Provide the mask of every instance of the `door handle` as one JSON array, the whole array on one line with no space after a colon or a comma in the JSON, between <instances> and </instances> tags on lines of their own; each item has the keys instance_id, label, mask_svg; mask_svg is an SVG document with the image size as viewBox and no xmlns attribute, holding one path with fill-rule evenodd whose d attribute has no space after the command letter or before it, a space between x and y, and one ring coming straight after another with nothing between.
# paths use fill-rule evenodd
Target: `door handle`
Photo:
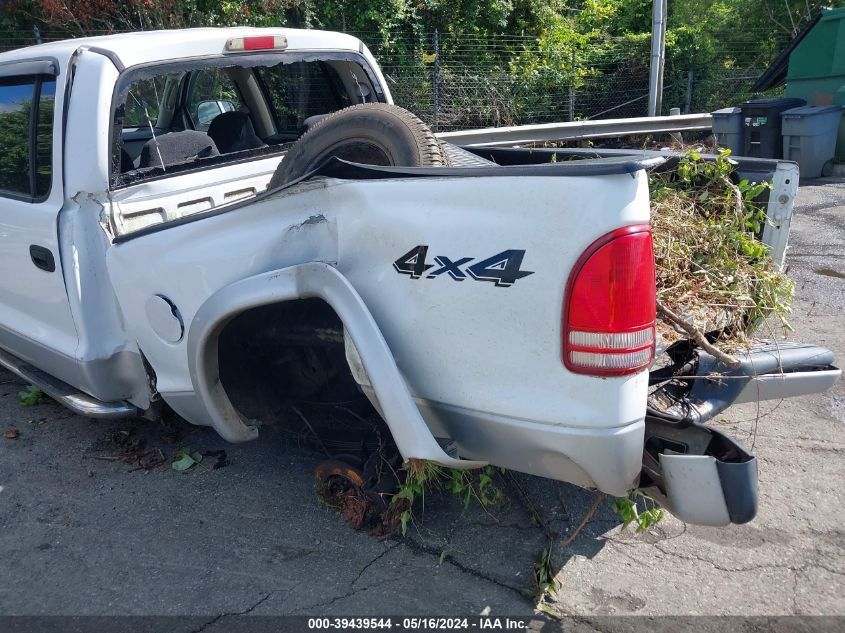
<instances>
[{"instance_id":1,"label":"door handle","mask_svg":"<svg viewBox=\"0 0 845 633\"><path fill-rule=\"evenodd\" d=\"M54 256L50 250L41 246L31 245L29 250L30 252L31 258L36 267L47 272L54 272L56 268Z\"/></svg>"}]
</instances>

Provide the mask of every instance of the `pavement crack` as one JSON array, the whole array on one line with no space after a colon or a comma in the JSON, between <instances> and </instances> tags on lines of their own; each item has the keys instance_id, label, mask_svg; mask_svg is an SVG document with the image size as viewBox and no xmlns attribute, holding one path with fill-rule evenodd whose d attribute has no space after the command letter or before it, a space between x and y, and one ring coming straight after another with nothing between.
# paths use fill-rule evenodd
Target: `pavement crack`
<instances>
[{"instance_id":1,"label":"pavement crack","mask_svg":"<svg viewBox=\"0 0 845 633\"><path fill-rule=\"evenodd\" d=\"M274 592L272 591L267 593L256 602L247 608L240 611L232 612L226 612L219 614L203 624L198 628L194 629L189 633L200 633L224 618L228 617L241 616L246 615L250 613L269 598Z\"/></svg>"},{"instance_id":2,"label":"pavement crack","mask_svg":"<svg viewBox=\"0 0 845 633\"><path fill-rule=\"evenodd\" d=\"M398 541L391 546L384 550L363 566L355 578L350 584L350 588L354 588L355 584L360 580L363 575L370 567L376 563L387 554L395 549L399 546Z\"/></svg>"},{"instance_id":3,"label":"pavement crack","mask_svg":"<svg viewBox=\"0 0 845 633\"><path fill-rule=\"evenodd\" d=\"M442 556L442 561L448 563L462 572L466 574L493 584L517 594L522 599L532 604L534 603L528 598L528 592L526 589L511 585L503 582L478 570L463 564L452 557L448 553L444 556L442 552L438 549L425 546L415 541L408 539L404 539L404 544L414 551L431 555L436 556L439 561Z\"/></svg>"},{"instance_id":4,"label":"pavement crack","mask_svg":"<svg viewBox=\"0 0 845 633\"><path fill-rule=\"evenodd\" d=\"M326 608L338 601L352 596L357 593L369 590L371 588L396 580L395 578L389 578L382 581L376 582L359 589L354 588L366 571L390 552L396 549L401 543L395 542L392 546L388 547L377 555L364 565L353 580L349 584L349 590L342 594L333 597L327 601L314 604L299 608L291 613L294 613L317 608Z\"/></svg>"},{"instance_id":5,"label":"pavement crack","mask_svg":"<svg viewBox=\"0 0 845 633\"><path fill-rule=\"evenodd\" d=\"M239 616L246 615L250 613L268 599L273 593L273 591L269 592L250 607L242 611L228 614L225 615L230 615Z\"/></svg>"},{"instance_id":6,"label":"pavement crack","mask_svg":"<svg viewBox=\"0 0 845 633\"><path fill-rule=\"evenodd\" d=\"M720 564L696 554L684 555L676 552L668 551L660 546L660 543L654 543L654 547L659 551L665 555L685 560L695 560L710 565L720 571L731 573L739 573L769 569L781 569L793 572L799 572L805 569L808 565L796 566L785 564L766 564L752 565L745 567L728 567Z\"/></svg>"},{"instance_id":7,"label":"pavement crack","mask_svg":"<svg viewBox=\"0 0 845 633\"><path fill-rule=\"evenodd\" d=\"M324 609L343 599L348 598L376 587L386 584L395 582L400 577L390 577L358 589L352 587L357 580L350 584L350 589L344 593L333 597L327 601L301 607L291 611L291 614L301 613L304 611L308 611L319 608Z\"/></svg>"},{"instance_id":8,"label":"pavement crack","mask_svg":"<svg viewBox=\"0 0 845 633\"><path fill-rule=\"evenodd\" d=\"M831 568L827 566L822 563L816 563L815 566L824 570L830 573L837 575L845 576L845 571L838 570Z\"/></svg>"}]
</instances>

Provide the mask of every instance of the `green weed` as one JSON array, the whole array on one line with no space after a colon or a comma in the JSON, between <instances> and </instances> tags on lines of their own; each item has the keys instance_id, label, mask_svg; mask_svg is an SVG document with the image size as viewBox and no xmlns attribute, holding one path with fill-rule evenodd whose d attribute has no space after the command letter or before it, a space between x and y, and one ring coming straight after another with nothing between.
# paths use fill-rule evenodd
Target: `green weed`
<instances>
[{"instance_id":1,"label":"green weed","mask_svg":"<svg viewBox=\"0 0 845 633\"><path fill-rule=\"evenodd\" d=\"M665 511L658 506L656 501L639 490L632 490L627 497L614 498L611 504L612 509L619 515L623 522L623 530L633 523L637 524L636 533L642 533L661 522L665 517Z\"/></svg>"},{"instance_id":2,"label":"green weed","mask_svg":"<svg viewBox=\"0 0 845 633\"><path fill-rule=\"evenodd\" d=\"M19 392L19 399L21 406L28 407L44 404L46 401L46 397L41 389L33 385L29 385L24 391Z\"/></svg>"},{"instance_id":3,"label":"green weed","mask_svg":"<svg viewBox=\"0 0 845 633\"><path fill-rule=\"evenodd\" d=\"M424 460L410 460L405 469L405 475L396 494L391 498L391 505L398 513L400 530L403 536L407 534L408 524L412 522L414 505L418 502L424 505L426 491L443 490L452 494L460 500L465 510L475 501L484 509L501 503L503 496L501 489L495 484L493 479L498 469L490 466L475 470L450 469Z\"/></svg>"}]
</instances>

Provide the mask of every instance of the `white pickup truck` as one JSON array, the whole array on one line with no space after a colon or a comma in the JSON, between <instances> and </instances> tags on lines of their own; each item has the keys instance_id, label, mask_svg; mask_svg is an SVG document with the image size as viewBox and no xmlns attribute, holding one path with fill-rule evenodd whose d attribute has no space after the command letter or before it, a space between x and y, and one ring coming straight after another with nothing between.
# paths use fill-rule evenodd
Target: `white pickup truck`
<instances>
[{"instance_id":1,"label":"white pickup truck","mask_svg":"<svg viewBox=\"0 0 845 633\"><path fill-rule=\"evenodd\" d=\"M646 170L664 159L644 154L557 162L517 149L497 157L440 142L418 119L393 105L386 79L364 44L348 35L315 31L235 28L136 33L51 43L0 54L0 363L69 408L90 418L156 416L165 404L193 424L210 426L232 443L254 439L261 424L294 403L362 400L383 419L401 456L463 469L490 463L619 495L644 486L685 521L715 525L749 521L756 511L757 462L744 448L703 423L735 401L798 395L824 390L840 376L827 349L794 345L750 352L739 369L728 369L689 344L669 350L672 364L650 372L655 350L655 277Z\"/></svg>"}]
</instances>

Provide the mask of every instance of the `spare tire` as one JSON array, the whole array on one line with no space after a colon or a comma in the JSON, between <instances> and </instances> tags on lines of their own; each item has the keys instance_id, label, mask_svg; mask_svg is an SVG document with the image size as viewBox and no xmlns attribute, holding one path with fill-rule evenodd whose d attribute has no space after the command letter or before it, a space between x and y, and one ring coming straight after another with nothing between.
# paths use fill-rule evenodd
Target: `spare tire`
<instances>
[{"instance_id":1,"label":"spare tire","mask_svg":"<svg viewBox=\"0 0 845 633\"><path fill-rule=\"evenodd\" d=\"M270 181L269 189L276 188L299 178L318 167L330 157L336 157L353 162L373 165L418 167L429 166L444 166L448 163L442 147L429 127L412 113L395 105L379 103L368 103L351 106L328 115L308 129L288 151Z\"/></svg>"}]
</instances>

